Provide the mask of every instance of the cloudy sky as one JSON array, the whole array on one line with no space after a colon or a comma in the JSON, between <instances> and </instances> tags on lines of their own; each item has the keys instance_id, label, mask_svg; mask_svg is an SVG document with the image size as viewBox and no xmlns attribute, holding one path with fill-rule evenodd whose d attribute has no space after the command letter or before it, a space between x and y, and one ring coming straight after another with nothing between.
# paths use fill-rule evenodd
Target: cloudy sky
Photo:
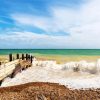
<instances>
[{"instance_id":1,"label":"cloudy sky","mask_svg":"<svg viewBox=\"0 0 100 100\"><path fill-rule=\"evenodd\" d=\"M0 0L0 48L47 48L61 48L72 49L72 48L76 49L78 48L82 49L89 48L87 49L96 48L100 48L100 0Z\"/></svg>"}]
</instances>

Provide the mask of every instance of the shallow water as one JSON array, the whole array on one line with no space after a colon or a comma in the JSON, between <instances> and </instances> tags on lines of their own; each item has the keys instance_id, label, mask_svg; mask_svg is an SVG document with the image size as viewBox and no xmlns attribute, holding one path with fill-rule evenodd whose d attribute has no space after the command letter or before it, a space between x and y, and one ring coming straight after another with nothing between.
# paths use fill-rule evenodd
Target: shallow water
<instances>
[{"instance_id":1,"label":"shallow water","mask_svg":"<svg viewBox=\"0 0 100 100\"><path fill-rule=\"evenodd\" d=\"M10 53L14 53L12 54L19 53L27 53L38 54L53 55L83 55L92 56L90 55L94 56L92 55L96 56L100 56L100 49L0 49L0 55L8 55Z\"/></svg>"}]
</instances>

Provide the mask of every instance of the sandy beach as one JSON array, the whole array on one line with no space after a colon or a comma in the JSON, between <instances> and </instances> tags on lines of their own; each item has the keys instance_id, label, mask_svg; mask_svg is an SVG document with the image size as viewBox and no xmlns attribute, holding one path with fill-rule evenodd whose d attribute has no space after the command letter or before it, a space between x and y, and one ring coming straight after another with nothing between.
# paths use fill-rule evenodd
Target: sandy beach
<instances>
[{"instance_id":1,"label":"sandy beach","mask_svg":"<svg viewBox=\"0 0 100 100\"><path fill-rule=\"evenodd\" d=\"M16 100L18 99L11 99L14 98L19 98L19 100L27 100L32 98L32 100L39 100L35 98L39 98L38 96L39 94L41 98L47 98L42 100L52 100L51 98L53 98L53 100L67 100L66 98L70 98L71 100L75 100L76 97L78 99L76 100L80 100L80 98L82 98L81 100L84 100L84 95L86 99L87 100L91 100L89 99L96 100L94 99L99 100L100 92L99 94L100 82L100 63L99 56L64 56L56 56L52 55L50 56L37 56L33 61L32 66L26 69L21 72L17 73L15 77L13 78L8 77L4 79L1 85L0 89L1 93L0 91L1 97L0 95L1 100L6 100L5 98L7 98L7 100ZM7 59L8 56L5 55L5 56L1 56L1 58L3 57L3 60ZM48 92L43 92L44 88L44 86L48 87L44 90ZM7 94L9 94L9 98L8 98L5 96L3 96ZM26 88L28 92L26 96L23 94L26 93ZM52 92L51 92L52 90L55 94L52 95L54 96L51 96ZM64 91L62 95L60 91ZM69 96L70 92L73 96ZM50 90L48 90L48 88L53 88ZM13 90L13 89L17 92L12 92ZM20 87L22 87L22 90L20 90ZM90 96L87 96L87 92L88 94ZM42 84L43 88L41 86ZM37 88L38 86L38 90Z\"/></svg>"}]
</instances>

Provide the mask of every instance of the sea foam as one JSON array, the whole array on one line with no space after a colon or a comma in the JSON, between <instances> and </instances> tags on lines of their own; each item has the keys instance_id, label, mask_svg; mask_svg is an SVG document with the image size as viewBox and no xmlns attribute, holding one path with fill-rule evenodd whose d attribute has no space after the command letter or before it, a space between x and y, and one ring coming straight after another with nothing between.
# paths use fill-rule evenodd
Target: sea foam
<instances>
[{"instance_id":1,"label":"sea foam","mask_svg":"<svg viewBox=\"0 0 100 100\"><path fill-rule=\"evenodd\" d=\"M12 78L6 78L2 84L3 87L8 86L16 85L30 82L48 82L57 83L67 86L71 88L78 88L76 89L85 88L100 88L100 59L98 59L97 62L89 62L85 61L73 62L68 62L64 64L57 64L56 61L39 61L37 60L33 61L33 63L32 67L29 68L25 70L20 73L18 73L15 77L11 79Z\"/></svg>"}]
</instances>

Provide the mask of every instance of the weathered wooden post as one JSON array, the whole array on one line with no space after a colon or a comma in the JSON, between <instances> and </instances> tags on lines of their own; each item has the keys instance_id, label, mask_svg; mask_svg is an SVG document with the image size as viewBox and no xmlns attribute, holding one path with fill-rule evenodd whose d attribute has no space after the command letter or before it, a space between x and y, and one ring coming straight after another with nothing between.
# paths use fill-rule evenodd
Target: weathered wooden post
<instances>
[{"instance_id":1,"label":"weathered wooden post","mask_svg":"<svg viewBox=\"0 0 100 100\"><path fill-rule=\"evenodd\" d=\"M31 64L33 61L33 56L31 56Z\"/></svg>"},{"instance_id":2,"label":"weathered wooden post","mask_svg":"<svg viewBox=\"0 0 100 100\"><path fill-rule=\"evenodd\" d=\"M1 67L1 63L0 61L0 65Z\"/></svg>"},{"instance_id":3,"label":"weathered wooden post","mask_svg":"<svg viewBox=\"0 0 100 100\"><path fill-rule=\"evenodd\" d=\"M22 60L24 60L24 54L22 54Z\"/></svg>"},{"instance_id":4,"label":"weathered wooden post","mask_svg":"<svg viewBox=\"0 0 100 100\"><path fill-rule=\"evenodd\" d=\"M12 55L13 54L9 54L9 61L12 61L13 60Z\"/></svg>"},{"instance_id":5,"label":"weathered wooden post","mask_svg":"<svg viewBox=\"0 0 100 100\"><path fill-rule=\"evenodd\" d=\"M28 60L28 54L26 54L26 60Z\"/></svg>"},{"instance_id":6,"label":"weathered wooden post","mask_svg":"<svg viewBox=\"0 0 100 100\"><path fill-rule=\"evenodd\" d=\"M4 80L0 80L0 87L1 85L3 81Z\"/></svg>"},{"instance_id":7,"label":"weathered wooden post","mask_svg":"<svg viewBox=\"0 0 100 100\"><path fill-rule=\"evenodd\" d=\"M19 54L18 55L17 53L16 58L19 59Z\"/></svg>"},{"instance_id":8,"label":"weathered wooden post","mask_svg":"<svg viewBox=\"0 0 100 100\"><path fill-rule=\"evenodd\" d=\"M28 59L30 60L30 55L28 55Z\"/></svg>"}]
</instances>

